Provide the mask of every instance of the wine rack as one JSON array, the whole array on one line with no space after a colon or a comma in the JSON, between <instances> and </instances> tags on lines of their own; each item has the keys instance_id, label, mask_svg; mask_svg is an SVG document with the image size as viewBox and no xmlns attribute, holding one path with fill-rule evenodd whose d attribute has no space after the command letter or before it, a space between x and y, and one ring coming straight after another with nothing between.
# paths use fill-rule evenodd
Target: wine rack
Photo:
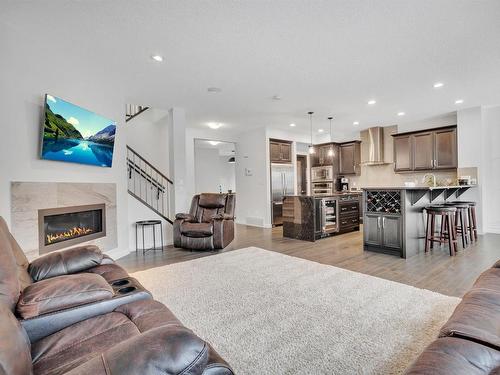
<instances>
[{"instance_id":1,"label":"wine rack","mask_svg":"<svg viewBox=\"0 0 500 375\"><path fill-rule=\"evenodd\" d=\"M401 214L401 191L373 191L369 190L366 194L366 208L368 212L386 213L397 214Z\"/></svg>"}]
</instances>

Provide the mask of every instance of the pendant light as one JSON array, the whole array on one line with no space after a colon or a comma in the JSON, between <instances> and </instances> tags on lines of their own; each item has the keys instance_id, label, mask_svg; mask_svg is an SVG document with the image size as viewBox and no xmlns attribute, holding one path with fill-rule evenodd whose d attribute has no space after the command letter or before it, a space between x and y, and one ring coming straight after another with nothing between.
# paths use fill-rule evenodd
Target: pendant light
<instances>
[{"instance_id":1,"label":"pendant light","mask_svg":"<svg viewBox=\"0 0 500 375\"><path fill-rule=\"evenodd\" d=\"M332 135L332 121L333 117L328 117L328 119L330 123L330 142L333 142ZM332 144L328 152L328 156L334 156L334 149Z\"/></svg>"},{"instance_id":2,"label":"pendant light","mask_svg":"<svg viewBox=\"0 0 500 375\"><path fill-rule=\"evenodd\" d=\"M311 111L309 112L308 113L310 121L310 140L309 151L308 149L310 155L315 153L315 150L313 144L313 133L312 120L312 116L314 112Z\"/></svg>"}]
</instances>

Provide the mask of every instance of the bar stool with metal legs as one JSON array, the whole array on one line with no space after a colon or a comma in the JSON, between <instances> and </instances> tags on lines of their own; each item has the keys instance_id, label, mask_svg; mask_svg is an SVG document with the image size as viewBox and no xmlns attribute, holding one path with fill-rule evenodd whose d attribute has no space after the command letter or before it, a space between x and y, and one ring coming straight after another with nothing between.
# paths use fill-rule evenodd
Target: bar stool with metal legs
<instances>
[{"instance_id":1,"label":"bar stool with metal legs","mask_svg":"<svg viewBox=\"0 0 500 375\"><path fill-rule=\"evenodd\" d=\"M467 218L469 209L469 205L465 203L455 202L448 202L444 204L446 206L455 207L457 210L454 217L454 221L453 225L456 233L461 235L462 245L464 249L468 246L468 237L467 239L468 232L468 222Z\"/></svg>"},{"instance_id":2,"label":"bar stool with metal legs","mask_svg":"<svg viewBox=\"0 0 500 375\"><path fill-rule=\"evenodd\" d=\"M448 242L450 255L451 256L456 255L456 235L454 225L454 215L457 210L455 207L442 205L433 205L425 207L427 214L426 234L425 241L425 252L427 252L433 248L434 242L438 242L442 244ZM440 217L441 221L442 232L437 235L435 233L436 216Z\"/></svg>"},{"instance_id":3,"label":"bar stool with metal legs","mask_svg":"<svg viewBox=\"0 0 500 375\"><path fill-rule=\"evenodd\" d=\"M472 201L455 201L454 203L466 204L469 206L468 209L468 228L470 240L471 242L476 241L478 240L477 231L476 210L476 202Z\"/></svg>"}]
</instances>

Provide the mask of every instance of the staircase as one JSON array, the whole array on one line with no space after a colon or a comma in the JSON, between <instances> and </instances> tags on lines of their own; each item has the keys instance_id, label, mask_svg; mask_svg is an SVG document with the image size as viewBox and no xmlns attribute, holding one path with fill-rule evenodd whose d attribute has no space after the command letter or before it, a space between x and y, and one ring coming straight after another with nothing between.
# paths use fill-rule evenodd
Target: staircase
<instances>
[{"instance_id":1,"label":"staircase","mask_svg":"<svg viewBox=\"0 0 500 375\"><path fill-rule=\"evenodd\" d=\"M126 107L126 122L130 121L132 119L148 109L150 108L146 106L127 104Z\"/></svg>"},{"instance_id":2,"label":"staircase","mask_svg":"<svg viewBox=\"0 0 500 375\"><path fill-rule=\"evenodd\" d=\"M134 197L168 222L173 225L173 220L174 214L171 209L171 199L173 191L173 182L139 154L127 145L127 158L128 184L128 193Z\"/></svg>"}]
</instances>

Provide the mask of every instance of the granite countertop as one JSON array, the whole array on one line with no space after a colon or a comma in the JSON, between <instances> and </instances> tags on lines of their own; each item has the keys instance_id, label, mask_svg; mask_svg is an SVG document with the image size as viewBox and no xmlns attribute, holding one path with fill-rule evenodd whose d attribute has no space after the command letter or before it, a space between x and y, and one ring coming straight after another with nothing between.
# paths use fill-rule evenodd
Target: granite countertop
<instances>
[{"instance_id":1,"label":"granite countertop","mask_svg":"<svg viewBox=\"0 0 500 375\"><path fill-rule=\"evenodd\" d=\"M325 195L316 195L318 196L310 195L287 195L284 197L302 197L321 198L326 198L334 196L354 195L361 195L362 193L361 189L360 191L355 191L339 192L335 192L331 194Z\"/></svg>"},{"instance_id":2,"label":"granite countertop","mask_svg":"<svg viewBox=\"0 0 500 375\"><path fill-rule=\"evenodd\" d=\"M412 187L404 186L388 186L366 187L361 188L364 190L385 190L383 189L392 190L429 190L444 189L448 189L469 188L478 186L476 185L451 185L449 186L437 186L433 187L427 186L416 186Z\"/></svg>"}]
</instances>

